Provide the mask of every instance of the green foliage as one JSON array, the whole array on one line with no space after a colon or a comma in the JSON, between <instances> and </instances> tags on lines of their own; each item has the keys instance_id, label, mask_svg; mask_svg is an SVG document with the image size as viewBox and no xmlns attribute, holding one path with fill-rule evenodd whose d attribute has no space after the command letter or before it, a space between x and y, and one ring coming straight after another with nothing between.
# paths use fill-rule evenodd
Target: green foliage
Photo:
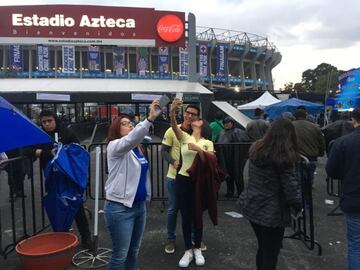
<instances>
[{"instance_id":1,"label":"green foliage","mask_svg":"<svg viewBox=\"0 0 360 270\"><path fill-rule=\"evenodd\" d=\"M293 84L292 82L285 84L285 88L293 85L293 89L296 91L322 92L324 92L331 90L336 90L338 86L338 77L344 71L340 71L335 67L326 63L321 63L314 69L309 69L305 70L302 74L302 78L301 82Z\"/></svg>"}]
</instances>

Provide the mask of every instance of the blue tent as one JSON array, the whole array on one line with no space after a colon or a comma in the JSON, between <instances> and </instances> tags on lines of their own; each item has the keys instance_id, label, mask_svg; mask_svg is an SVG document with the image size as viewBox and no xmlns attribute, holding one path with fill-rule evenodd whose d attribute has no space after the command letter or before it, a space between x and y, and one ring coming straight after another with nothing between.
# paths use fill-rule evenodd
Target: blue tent
<instances>
[{"instance_id":1,"label":"blue tent","mask_svg":"<svg viewBox=\"0 0 360 270\"><path fill-rule=\"evenodd\" d=\"M0 121L1 125L0 140L0 152L5 152L5 151L25 146L28 146L36 144L41 144L50 143L54 140L49 136L35 124L29 119L19 110L4 99L0 96Z\"/></svg>"},{"instance_id":2,"label":"blue tent","mask_svg":"<svg viewBox=\"0 0 360 270\"><path fill-rule=\"evenodd\" d=\"M68 231L79 208L83 202L82 197L87 185L87 180L89 164L89 153L78 144L73 144L65 145L59 144L57 152L55 156L48 164L45 170L46 181L45 182L45 187L48 194L43 199L44 206L51 224L54 231Z\"/></svg>"},{"instance_id":3,"label":"blue tent","mask_svg":"<svg viewBox=\"0 0 360 270\"><path fill-rule=\"evenodd\" d=\"M286 100L285 100L275 104L267 106L265 109L265 112L268 116L270 120L274 120L282 115L282 113L287 112L295 112L298 107L300 106L304 106L309 114L317 114L323 111L324 110L324 106L323 105L295 98L291 98Z\"/></svg>"}]
</instances>

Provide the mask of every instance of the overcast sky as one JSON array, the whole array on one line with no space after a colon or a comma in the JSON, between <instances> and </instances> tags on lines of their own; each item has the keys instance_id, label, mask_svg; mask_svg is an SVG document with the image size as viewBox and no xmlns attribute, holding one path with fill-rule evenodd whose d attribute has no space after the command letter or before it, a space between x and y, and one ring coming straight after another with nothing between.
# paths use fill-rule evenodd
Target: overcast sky
<instances>
[{"instance_id":1,"label":"overcast sky","mask_svg":"<svg viewBox=\"0 0 360 270\"><path fill-rule=\"evenodd\" d=\"M77 4L110 5L136 7L150 7L160 10L169 10L195 13L198 26L203 26L248 32L266 37L275 44L282 55L282 61L273 71L273 76L276 89L282 88L286 82L299 82L303 71L309 68L314 69L318 64L325 62L335 66L340 69L346 70L360 66L360 22L359 18L360 6L360 0L270 0L183 0L169 1L160 0L154 1L88 0L1 0L0 5L51 4Z\"/></svg>"}]
</instances>

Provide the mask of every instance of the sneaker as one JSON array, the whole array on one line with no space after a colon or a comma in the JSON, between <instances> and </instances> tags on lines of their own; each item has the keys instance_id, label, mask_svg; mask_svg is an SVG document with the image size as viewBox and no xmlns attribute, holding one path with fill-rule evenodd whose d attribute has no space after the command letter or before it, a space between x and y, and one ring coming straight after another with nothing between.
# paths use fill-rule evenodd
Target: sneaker
<instances>
[{"instance_id":1,"label":"sneaker","mask_svg":"<svg viewBox=\"0 0 360 270\"><path fill-rule=\"evenodd\" d=\"M165 246L165 253L169 254L173 254L175 251L175 241L173 240L168 240L168 241Z\"/></svg>"},{"instance_id":2,"label":"sneaker","mask_svg":"<svg viewBox=\"0 0 360 270\"><path fill-rule=\"evenodd\" d=\"M193 251L195 259L195 262L196 266L203 266L205 263L205 258L204 258L200 249L194 249Z\"/></svg>"},{"instance_id":3,"label":"sneaker","mask_svg":"<svg viewBox=\"0 0 360 270\"><path fill-rule=\"evenodd\" d=\"M193 250L191 249L187 250L186 250L183 256L179 262L179 267L184 268L188 267L191 262L192 261L194 256L193 254Z\"/></svg>"},{"instance_id":4,"label":"sneaker","mask_svg":"<svg viewBox=\"0 0 360 270\"><path fill-rule=\"evenodd\" d=\"M207 247L202 240L200 247L200 250L203 252L207 251ZM192 245L195 246L195 242L193 241L192 240Z\"/></svg>"}]
</instances>

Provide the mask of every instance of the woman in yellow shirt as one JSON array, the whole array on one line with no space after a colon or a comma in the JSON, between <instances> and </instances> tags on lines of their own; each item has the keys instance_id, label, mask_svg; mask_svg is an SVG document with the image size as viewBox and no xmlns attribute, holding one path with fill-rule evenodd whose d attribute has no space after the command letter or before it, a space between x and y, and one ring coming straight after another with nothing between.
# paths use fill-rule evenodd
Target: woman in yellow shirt
<instances>
[{"instance_id":1,"label":"woman in yellow shirt","mask_svg":"<svg viewBox=\"0 0 360 270\"><path fill-rule=\"evenodd\" d=\"M193 131L191 136L180 129L177 124L176 119L176 110L178 110L182 103L182 101L176 98L171 105L170 110L171 127L180 143L182 162L181 167L176 177L176 183L175 181L177 203L182 217L182 227L185 246L185 253L179 262L179 267L188 267L195 256L195 263L197 266L201 266L205 264L205 260L200 249L203 229L193 225L195 225L195 193L193 184L187 171L191 166L197 154L199 154L200 158L204 161L204 152L213 152L214 147L212 141L208 140L211 138L211 129L207 121L201 119L190 123ZM193 249L192 244L191 234L194 227L194 240L195 244Z\"/></svg>"}]
</instances>

